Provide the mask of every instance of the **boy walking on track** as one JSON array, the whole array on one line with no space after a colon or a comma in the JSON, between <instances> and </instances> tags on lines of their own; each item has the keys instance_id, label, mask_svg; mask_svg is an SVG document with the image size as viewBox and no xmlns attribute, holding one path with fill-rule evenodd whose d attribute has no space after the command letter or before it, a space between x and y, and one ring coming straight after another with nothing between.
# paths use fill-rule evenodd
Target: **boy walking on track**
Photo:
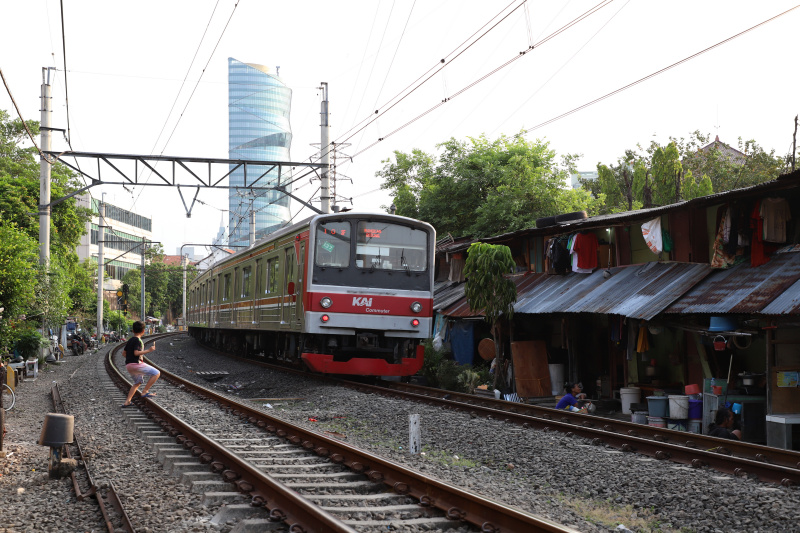
<instances>
[{"instance_id":1,"label":"boy walking on track","mask_svg":"<svg viewBox=\"0 0 800 533\"><path fill-rule=\"evenodd\" d=\"M131 387L125 402L121 407L127 407L131 405L131 401L137 389L144 381L145 376L150 376L142 391L142 398L149 398L157 394L148 392L158 379L160 375L159 371L153 367L143 362L143 355L151 352L156 349L154 343L149 349L145 350L142 338L145 329L144 324L140 321L135 321L132 327L133 335L127 342L124 349L126 361L126 369L133 379L133 383Z\"/></svg>"}]
</instances>

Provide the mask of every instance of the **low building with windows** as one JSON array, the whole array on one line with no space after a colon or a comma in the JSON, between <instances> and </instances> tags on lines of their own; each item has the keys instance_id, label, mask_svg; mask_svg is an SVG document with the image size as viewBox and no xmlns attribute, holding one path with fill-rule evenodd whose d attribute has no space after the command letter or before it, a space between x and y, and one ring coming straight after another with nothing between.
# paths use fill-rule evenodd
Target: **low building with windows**
<instances>
[{"instance_id":1,"label":"low building with windows","mask_svg":"<svg viewBox=\"0 0 800 533\"><path fill-rule=\"evenodd\" d=\"M142 240L152 241L152 219L108 203L105 204L105 221L102 225L99 220L99 208L100 200L86 195L82 195L77 198L80 206L91 209L93 216L87 224L87 232L82 238L77 250L80 261L91 259L96 265L98 258L98 240L104 240L105 285L104 290L115 290L122 285L121 280L128 271L141 268L142 256ZM104 225L102 236L99 228Z\"/></svg>"}]
</instances>

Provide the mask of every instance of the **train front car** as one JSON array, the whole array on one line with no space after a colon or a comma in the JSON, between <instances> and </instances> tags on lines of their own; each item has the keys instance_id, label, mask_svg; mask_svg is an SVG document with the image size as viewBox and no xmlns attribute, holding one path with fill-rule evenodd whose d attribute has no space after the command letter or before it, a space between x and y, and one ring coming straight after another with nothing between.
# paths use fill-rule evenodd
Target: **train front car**
<instances>
[{"instance_id":1,"label":"train front car","mask_svg":"<svg viewBox=\"0 0 800 533\"><path fill-rule=\"evenodd\" d=\"M305 296L305 331L301 357L310 369L323 373L356 375L399 376L413 375L422 368L424 348L420 342L429 338L432 326L433 282L435 231L429 224L407 218L389 215L346 214L318 217L311 223L309 239L310 259L309 263L310 279Z\"/></svg>"}]
</instances>

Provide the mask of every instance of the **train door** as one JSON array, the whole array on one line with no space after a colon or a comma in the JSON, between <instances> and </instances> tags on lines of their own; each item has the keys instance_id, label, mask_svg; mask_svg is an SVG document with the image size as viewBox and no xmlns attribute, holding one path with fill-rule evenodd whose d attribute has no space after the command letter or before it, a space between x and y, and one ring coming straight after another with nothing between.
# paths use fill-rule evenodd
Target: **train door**
<instances>
[{"instance_id":1,"label":"train door","mask_svg":"<svg viewBox=\"0 0 800 533\"><path fill-rule=\"evenodd\" d=\"M264 263L262 259L257 259L254 268L255 276L252 303L252 324L259 324L260 312L259 298L263 298L264 290Z\"/></svg>"},{"instance_id":2,"label":"train door","mask_svg":"<svg viewBox=\"0 0 800 533\"><path fill-rule=\"evenodd\" d=\"M296 303L296 268L295 251L293 243L284 249L284 274L283 295L281 309L281 324L282 328L289 329L294 322Z\"/></svg>"},{"instance_id":3,"label":"train door","mask_svg":"<svg viewBox=\"0 0 800 533\"><path fill-rule=\"evenodd\" d=\"M304 282L305 256L305 241L301 241L299 244L299 249L295 293L297 295L295 308L294 325L301 327L304 315L303 296L304 292L303 288Z\"/></svg>"}]
</instances>

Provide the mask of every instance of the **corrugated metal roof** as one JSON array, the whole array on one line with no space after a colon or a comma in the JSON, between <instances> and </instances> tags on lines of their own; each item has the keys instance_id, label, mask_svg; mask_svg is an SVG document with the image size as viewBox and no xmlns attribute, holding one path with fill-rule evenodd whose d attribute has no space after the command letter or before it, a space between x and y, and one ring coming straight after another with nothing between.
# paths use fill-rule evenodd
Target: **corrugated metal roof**
<instances>
[{"instance_id":1,"label":"corrugated metal roof","mask_svg":"<svg viewBox=\"0 0 800 533\"><path fill-rule=\"evenodd\" d=\"M800 281L796 281L792 286L787 289L778 297L769 304L766 308L761 311L761 314L768 315L795 315L800 314Z\"/></svg>"},{"instance_id":2,"label":"corrugated metal roof","mask_svg":"<svg viewBox=\"0 0 800 533\"><path fill-rule=\"evenodd\" d=\"M792 307L792 297L800 298L800 288L792 288L800 278L800 253L786 253L772 255L768 263L752 268L748 262L739 264L727 269L717 270L665 310L665 313L700 313L705 314L750 313L781 314L798 312L797 303ZM772 307L773 301L778 302Z\"/></svg>"},{"instance_id":3,"label":"corrugated metal roof","mask_svg":"<svg viewBox=\"0 0 800 533\"><path fill-rule=\"evenodd\" d=\"M603 270L599 269L591 274L570 273L564 276L536 273L513 277L517 287L518 299L514 307L515 313L528 314L571 313L587 313L618 314L648 321L711 272L710 265L703 264L671 263L654 262L643 264L611 268L611 277L605 279ZM470 309L464 297L449 306L438 311L442 314L457 318L481 316Z\"/></svg>"},{"instance_id":4,"label":"corrugated metal roof","mask_svg":"<svg viewBox=\"0 0 800 533\"><path fill-rule=\"evenodd\" d=\"M437 310L434 304L434 309L447 316L455 318L460 318L483 317L482 313L471 310L464 294L466 283L461 283L457 288L461 290L458 299L454 300L449 300L448 304ZM532 283L536 283L538 277L543 276L542 274L528 273L527 274L515 275L511 277L516 286L518 295L524 292ZM451 294L455 295L455 291Z\"/></svg>"},{"instance_id":5,"label":"corrugated metal roof","mask_svg":"<svg viewBox=\"0 0 800 533\"><path fill-rule=\"evenodd\" d=\"M434 287L434 296L433 307L434 311L439 311L443 308L447 307L464 297L465 283L453 282L448 281L444 283L436 283Z\"/></svg>"},{"instance_id":6,"label":"corrugated metal roof","mask_svg":"<svg viewBox=\"0 0 800 533\"><path fill-rule=\"evenodd\" d=\"M562 276L540 275L541 281L530 286L519 298L514 312L526 314L565 313L588 313L617 314L637 319L650 320L712 271L708 264L699 264L664 262L652 262L643 264L611 268L611 277L605 278L603 269L599 269L589 275L572 273Z\"/></svg>"}]
</instances>

